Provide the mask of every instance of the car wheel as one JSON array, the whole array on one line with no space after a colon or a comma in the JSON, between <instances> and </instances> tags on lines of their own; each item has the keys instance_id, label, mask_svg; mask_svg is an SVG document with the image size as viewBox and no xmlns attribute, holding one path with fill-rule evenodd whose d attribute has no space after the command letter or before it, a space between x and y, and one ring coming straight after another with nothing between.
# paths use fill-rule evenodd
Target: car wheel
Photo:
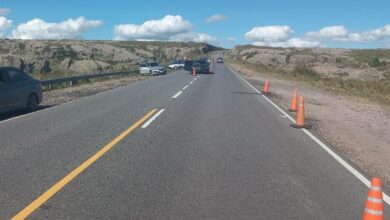
<instances>
[{"instance_id":1,"label":"car wheel","mask_svg":"<svg viewBox=\"0 0 390 220\"><path fill-rule=\"evenodd\" d=\"M39 103L38 98L35 94L31 94L28 99L27 101L27 105L26 110L28 112L33 112L37 110L38 108Z\"/></svg>"}]
</instances>

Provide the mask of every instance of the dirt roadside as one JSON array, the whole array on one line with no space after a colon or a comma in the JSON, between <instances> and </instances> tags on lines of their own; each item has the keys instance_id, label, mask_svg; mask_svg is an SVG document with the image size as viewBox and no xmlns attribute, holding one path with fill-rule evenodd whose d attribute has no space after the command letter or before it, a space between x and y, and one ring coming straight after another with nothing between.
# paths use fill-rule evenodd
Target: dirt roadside
<instances>
[{"instance_id":1,"label":"dirt roadside","mask_svg":"<svg viewBox=\"0 0 390 220\"><path fill-rule=\"evenodd\" d=\"M84 97L96 94L105 91L120 87L126 86L135 82L148 79L148 76L137 75L135 76L125 77L110 79L102 81L97 81L90 83L77 85L72 87L69 87L62 89L47 91L44 92L42 106L49 106L47 107L58 105Z\"/></svg>"},{"instance_id":2,"label":"dirt roadside","mask_svg":"<svg viewBox=\"0 0 390 220\"><path fill-rule=\"evenodd\" d=\"M232 63L230 67L247 79L250 83L258 88L266 79L270 80L271 99L284 109L289 109L294 88L298 88L301 94L305 99L306 121L313 126L312 130L323 138L364 172L371 176L376 176L381 177L389 189L390 187L390 107L374 104L364 99L353 97L336 95L326 90L313 87L303 83L289 81L271 76L264 73L256 73L252 78L247 75L248 70Z\"/></svg>"}]
</instances>

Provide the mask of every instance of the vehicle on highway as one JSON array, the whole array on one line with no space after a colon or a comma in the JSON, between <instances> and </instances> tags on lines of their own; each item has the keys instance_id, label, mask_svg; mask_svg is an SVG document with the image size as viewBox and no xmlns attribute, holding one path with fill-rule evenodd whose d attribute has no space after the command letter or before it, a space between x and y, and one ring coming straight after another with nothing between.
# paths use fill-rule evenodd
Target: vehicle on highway
<instances>
[{"instance_id":1,"label":"vehicle on highway","mask_svg":"<svg viewBox=\"0 0 390 220\"><path fill-rule=\"evenodd\" d=\"M223 58L218 58L217 61L217 63L224 63L224 62Z\"/></svg>"},{"instance_id":2,"label":"vehicle on highway","mask_svg":"<svg viewBox=\"0 0 390 220\"><path fill-rule=\"evenodd\" d=\"M187 71L192 71L192 69L193 61L191 60L186 60L184 63L184 70Z\"/></svg>"},{"instance_id":3,"label":"vehicle on highway","mask_svg":"<svg viewBox=\"0 0 390 220\"><path fill-rule=\"evenodd\" d=\"M184 68L185 64L184 61L180 60L175 60L173 61L172 61L168 67L172 69L175 69Z\"/></svg>"},{"instance_id":4,"label":"vehicle on highway","mask_svg":"<svg viewBox=\"0 0 390 220\"><path fill-rule=\"evenodd\" d=\"M202 59L194 61L193 65L191 66L194 68L195 68L197 74L208 74L212 73L210 71L210 64L206 61L208 60Z\"/></svg>"},{"instance_id":5,"label":"vehicle on highway","mask_svg":"<svg viewBox=\"0 0 390 220\"><path fill-rule=\"evenodd\" d=\"M16 68L10 67L0 67L0 113L8 112L13 110L24 109L29 112L37 110L38 106L42 101L42 90L40 81L35 79L26 73Z\"/></svg>"},{"instance_id":6,"label":"vehicle on highway","mask_svg":"<svg viewBox=\"0 0 390 220\"><path fill-rule=\"evenodd\" d=\"M158 64L158 62L149 62L147 63L143 63L139 65L140 73L146 75L162 75L167 73L166 68L163 66Z\"/></svg>"}]
</instances>

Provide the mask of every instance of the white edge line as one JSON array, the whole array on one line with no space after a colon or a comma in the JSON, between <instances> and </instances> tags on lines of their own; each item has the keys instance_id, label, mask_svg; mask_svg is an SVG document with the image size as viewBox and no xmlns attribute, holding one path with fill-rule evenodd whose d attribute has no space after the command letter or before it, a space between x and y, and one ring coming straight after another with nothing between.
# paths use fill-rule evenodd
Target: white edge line
<instances>
[{"instance_id":1,"label":"white edge line","mask_svg":"<svg viewBox=\"0 0 390 220\"><path fill-rule=\"evenodd\" d=\"M143 124L141 128L145 128L149 126L155 119L165 111L165 109L162 109L160 110L151 118L146 122Z\"/></svg>"},{"instance_id":2,"label":"white edge line","mask_svg":"<svg viewBox=\"0 0 390 220\"><path fill-rule=\"evenodd\" d=\"M302 129L303 132L307 135L313 140L322 148L328 153L337 161L349 171L356 177L365 185L369 188L371 183L370 182L367 178L354 168L348 163L338 155L325 144L309 131L306 129ZM295 120L278 106L274 103L267 97L265 96L257 89L241 76L231 69L229 68L233 73L237 76L250 87L254 90L259 94L261 94L263 98L269 102L271 104L283 114L291 121L295 124ZM383 192L383 199L389 206L390 204L390 198L387 194Z\"/></svg>"},{"instance_id":3,"label":"white edge line","mask_svg":"<svg viewBox=\"0 0 390 220\"><path fill-rule=\"evenodd\" d=\"M190 85L186 85L185 88L184 86L182 90L184 90L188 88L189 86Z\"/></svg>"},{"instance_id":4,"label":"white edge line","mask_svg":"<svg viewBox=\"0 0 390 220\"><path fill-rule=\"evenodd\" d=\"M172 98L175 99L182 94L182 91L180 91L176 93Z\"/></svg>"},{"instance_id":5,"label":"white edge line","mask_svg":"<svg viewBox=\"0 0 390 220\"><path fill-rule=\"evenodd\" d=\"M190 85L195 81L192 81L188 84Z\"/></svg>"}]
</instances>

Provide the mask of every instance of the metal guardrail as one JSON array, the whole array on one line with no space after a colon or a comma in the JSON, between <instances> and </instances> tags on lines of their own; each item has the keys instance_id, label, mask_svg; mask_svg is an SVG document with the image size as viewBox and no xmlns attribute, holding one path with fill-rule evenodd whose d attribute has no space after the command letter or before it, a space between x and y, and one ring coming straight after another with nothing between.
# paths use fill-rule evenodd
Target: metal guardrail
<instances>
[{"instance_id":1,"label":"metal guardrail","mask_svg":"<svg viewBox=\"0 0 390 220\"><path fill-rule=\"evenodd\" d=\"M51 86L56 84L60 84L68 82L71 87L73 83L74 83L81 80L86 80L90 79L106 77L122 75L128 75L132 74L137 73L137 72L136 68L135 70L132 70L120 72L102 73L94 74L90 74L75 76L60 78L46 80L42 80L40 81L42 86L48 86L49 89L51 89Z\"/></svg>"}]
</instances>

